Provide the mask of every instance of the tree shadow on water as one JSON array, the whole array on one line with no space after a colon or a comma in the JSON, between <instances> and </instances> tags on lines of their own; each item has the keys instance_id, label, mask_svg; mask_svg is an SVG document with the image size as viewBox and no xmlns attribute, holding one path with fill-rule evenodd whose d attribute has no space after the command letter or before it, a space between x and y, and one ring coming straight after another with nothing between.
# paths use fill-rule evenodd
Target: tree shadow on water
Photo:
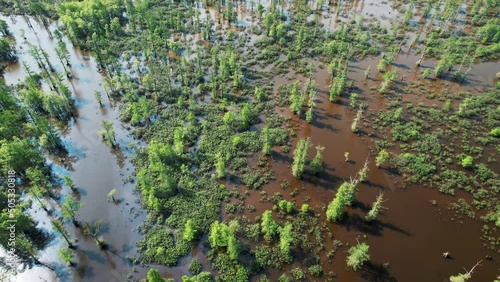
<instances>
[{"instance_id":1,"label":"tree shadow on water","mask_svg":"<svg viewBox=\"0 0 500 282\"><path fill-rule=\"evenodd\" d=\"M398 281L397 279L390 274L388 268L383 265L370 262L366 262L364 267L362 271L361 276L368 281L375 282L394 282Z\"/></svg>"},{"instance_id":2,"label":"tree shadow on water","mask_svg":"<svg viewBox=\"0 0 500 282\"><path fill-rule=\"evenodd\" d=\"M368 222L358 214L349 214L345 213L343 219L339 223L340 225L345 227L348 231L353 230L364 233L376 236L382 236L382 231L386 228L397 232L407 236L411 236L412 235L408 232L391 223L383 222L379 220L375 220L371 222Z\"/></svg>"}]
</instances>

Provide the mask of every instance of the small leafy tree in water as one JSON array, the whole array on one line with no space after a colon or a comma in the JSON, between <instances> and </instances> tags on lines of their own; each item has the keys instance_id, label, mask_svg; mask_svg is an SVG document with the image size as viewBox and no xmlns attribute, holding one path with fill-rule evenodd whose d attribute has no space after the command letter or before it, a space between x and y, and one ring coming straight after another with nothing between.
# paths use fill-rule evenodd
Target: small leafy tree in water
<instances>
[{"instance_id":1,"label":"small leafy tree in water","mask_svg":"<svg viewBox=\"0 0 500 282\"><path fill-rule=\"evenodd\" d=\"M116 201L115 197L114 197L116 193L116 189L112 189L107 195L108 198L111 198L114 203L116 203Z\"/></svg>"},{"instance_id":2,"label":"small leafy tree in water","mask_svg":"<svg viewBox=\"0 0 500 282\"><path fill-rule=\"evenodd\" d=\"M281 200L278 204L279 208L287 213L291 213L293 210L293 203L286 200Z\"/></svg>"},{"instance_id":3,"label":"small leafy tree in water","mask_svg":"<svg viewBox=\"0 0 500 282\"><path fill-rule=\"evenodd\" d=\"M366 216L366 220L369 222L371 222L376 219L377 216L379 212L382 207L383 199L383 193L382 193L377 196L376 200L373 204L372 207Z\"/></svg>"},{"instance_id":4,"label":"small leafy tree in water","mask_svg":"<svg viewBox=\"0 0 500 282\"><path fill-rule=\"evenodd\" d=\"M349 157L350 153L348 152L344 152L345 162L349 162Z\"/></svg>"},{"instance_id":5,"label":"small leafy tree in water","mask_svg":"<svg viewBox=\"0 0 500 282\"><path fill-rule=\"evenodd\" d=\"M162 282L166 281L160 276L158 269L153 268L149 270L147 274L147 278L148 282Z\"/></svg>"},{"instance_id":6,"label":"small leafy tree in water","mask_svg":"<svg viewBox=\"0 0 500 282\"><path fill-rule=\"evenodd\" d=\"M480 265L481 261L480 261L474 265L470 271L468 271L465 273L452 276L449 277L450 282L465 282L472 278L472 274L473 272L476 267Z\"/></svg>"},{"instance_id":7,"label":"small leafy tree in water","mask_svg":"<svg viewBox=\"0 0 500 282\"><path fill-rule=\"evenodd\" d=\"M264 234L264 239L269 242L272 238L274 236L278 233L279 229L279 225L276 222L272 217L272 213L270 210L266 210L262 215L261 220L261 225L262 231Z\"/></svg>"},{"instance_id":8,"label":"small leafy tree in water","mask_svg":"<svg viewBox=\"0 0 500 282\"><path fill-rule=\"evenodd\" d=\"M386 163L389 159L389 153L385 150L384 149L380 151L379 152L376 158L376 166L379 167L383 164Z\"/></svg>"},{"instance_id":9,"label":"small leafy tree in water","mask_svg":"<svg viewBox=\"0 0 500 282\"><path fill-rule=\"evenodd\" d=\"M472 166L473 162L473 157L471 156L467 156L461 160L461 163L464 168L468 168Z\"/></svg>"},{"instance_id":10,"label":"small leafy tree in water","mask_svg":"<svg viewBox=\"0 0 500 282\"><path fill-rule=\"evenodd\" d=\"M70 249L71 248L75 248L76 246L74 244L72 239L70 239L68 231L65 228L63 223L56 219L51 219L51 222L53 227L63 238L67 243Z\"/></svg>"},{"instance_id":11,"label":"small leafy tree in water","mask_svg":"<svg viewBox=\"0 0 500 282\"><path fill-rule=\"evenodd\" d=\"M65 175L63 178L64 184L68 186L71 190L75 190L75 186L73 181L69 176Z\"/></svg>"},{"instance_id":12,"label":"small leafy tree in water","mask_svg":"<svg viewBox=\"0 0 500 282\"><path fill-rule=\"evenodd\" d=\"M352 205L352 204L356 199L358 191L358 180L355 180L351 179L350 182L344 182L339 189L339 191L342 187L342 186L346 187L347 192L346 195L346 200L345 204L349 206Z\"/></svg>"},{"instance_id":13,"label":"small leafy tree in water","mask_svg":"<svg viewBox=\"0 0 500 282\"><path fill-rule=\"evenodd\" d=\"M61 213L64 220L71 220L73 224L75 227L79 227L80 225L77 219L77 216L79 211L84 205L84 203L81 203L76 200L73 196L67 196L61 206Z\"/></svg>"},{"instance_id":14,"label":"small leafy tree in water","mask_svg":"<svg viewBox=\"0 0 500 282\"><path fill-rule=\"evenodd\" d=\"M291 223L287 223L283 228L280 228L280 249L284 254L289 255L291 246L293 243L292 229L292 225Z\"/></svg>"},{"instance_id":15,"label":"small leafy tree in water","mask_svg":"<svg viewBox=\"0 0 500 282\"><path fill-rule=\"evenodd\" d=\"M106 248L106 244L103 238L104 237L98 236L100 231L101 225L101 221L99 220L91 224L87 222L84 223L84 227L83 229L85 234L90 235L95 239L96 243L96 244L100 249L104 249Z\"/></svg>"},{"instance_id":16,"label":"small leafy tree in water","mask_svg":"<svg viewBox=\"0 0 500 282\"><path fill-rule=\"evenodd\" d=\"M431 73L431 71L428 67L427 69L425 69L422 75L425 79L429 77Z\"/></svg>"},{"instance_id":17,"label":"small leafy tree in water","mask_svg":"<svg viewBox=\"0 0 500 282\"><path fill-rule=\"evenodd\" d=\"M365 79L369 79L368 78L371 73L371 66L369 65L364 72L365 76Z\"/></svg>"},{"instance_id":18,"label":"small leafy tree in water","mask_svg":"<svg viewBox=\"0 0 500 282\"><path fill-rule=\"evenodd\" d=\"M58 256L61 260L63 262L69 265L69 266L73 266L74 264L73 260L74 256L74 254L72 250L68 248L60 248L58 252Z\"/></svg>"},{"instance_id":19,"label":"small leafy tree in water","mask_svg":"<svg viewBox=\"0 0 500 282\"><path fill-rule=\"evenodd\" d=\"M327 219L334 222L340 219L343 213L345 205L348 203L349 199L349 188L346 182L340 186L336 194L334 199L330 203L328 206L326 213Z\"/></svg>"},{"instance_id":20,"label":"small leafy tree in water","mask_svg":"<svg viewBox=\"0 0 500 282\"><path fill-rule=\"evenodd\" d=\"M311 160L310 167L311 171L316 174L317 173L319 173L322 169L322 157L323 159L322 153L325 148L325 147L320 146L316 146L316 154L312 161Z\"/></svg>"},{"instance_id":21,"label":"small leafy tree in water","mask_svg":"<svg viewBox=\"0 0 500 282\"><path fill-rule=\"evenodd\" d=\"M231 111L226 112L223 117L223 120L226 124L230 126L234 126L235 125L236 117L234 112L230 110Z\"/></svg>"},{"instance_id":22,"label":"small leafy tree in water","mask_svg":"<svg viewBox=\"0 0 500 282\"><path fill-rule=\"evenodd\" d=\"M362 169L358 172L359 181L362 182L364 182L365 181L367 177L368 165L368 159L366 159Z\"/></svg>"},{"instance_id":23,"label":"small leafy tree in water","mask_svg":"<svg viewBox=\"0 0 500 282\"><path fill-rule=\"evenodd\" d=\"M240 121L241 127L243 130L247 130L250 126L253 118L253 114L251 109L249 105L247 104L245 104L242 109L239 116L240 117Z\"/></svg>"},{"instance_id":24,"label":"small leafy tree in water","mask_svg":"<svg viewBox=\"0 0 500 282\"><path fill-rule=\"evenodd\" d=\"M183 238L186 240L191 241L195 238L197 231L198 228L197 228L196 224L192 219L188 219L185 225L185 230L183 234Z\"/></svg>"},{"instance_id":25,"label":"small leafy tree in water","mask_svg":"<svg viewBox=\"0 0 500 282\"><path fill-rule=\"evenodd\" d=\"M364 263L370 259L370 255L368 254L369 246L369 245L364 242L363 243L359 243L355 246L351 247L348 251L349 255L347 258L347 265L356 271L360 269Z\"/></svg>"},{"instance_id":26,"label":"small leafy tree in water","mask_svg":"<svg viewBox=\"0 0 500 282\"><path fill-rule=\"evenodd\" d=\"M362 107L360 107L355 118L354 119L352 124L351 127L352 132L357 133L359 130L358 123L359 121L362 117L363 110Z\"/></svg>"},{"instance_id":27,"label":"small leafy tree in water","mask_svg":"<svg viewBox=\"0 0 500 282\"><path fill-rule=\"evenodd\" d=\"M302 138L298 142L293 154L294 155L293 160L294 158L292 169L292 173L296 178L300 179L303 173L307 159L309 149L311 146L310 138L305 138L307 139Z\"/></svg>"},{"instance_id":28,"label":"small leafy tree in water","mask_svg":"<svg viewBox=\"0 0 500 282\"><path fill-rule=\"evenodd\" d=\"M229 255L231 259L236 260L238 256L239 252L239 243L236 237L236 233L240 228L239 224L237 220L232 220L228 225L224 223L220 223L217 221L213 222L210 229L209 240L213 248L218 247L226 247Z\"/></svg>"},{"instance_id":29,"label":"small leafy tree in water","mask_svg":"<svg viewBox=\"0 0 500 282\"><path fill-rule=\"evenodd\" d=\"M100 131L100 133L105 142L110 146L114 148L116 147L115 131L114 130L112 124L112 122L108 121L102 121L101 126L102 128L103 126L103 130Z\"/></svg>"},{"instance_id":30,"label":"small leafy tree in water","mask_svg":"<svg viewBox=\"0 0 500 282\"><path fill-rule=\"evenodd\" d=\"M263 148L263 153L264 155L268 155L271 154L273 146L273 141L271 137L269 128L267 126L262 129Z\"/></svg>"},{"instance_id":31,"label":"small leafy tree in water","mask_svg":"<svg viewBox=\"0 0 500 282\"><path fill-rule=\"evenodd\" d=\"M217 177L220 178L224 178L226 175L225 163L223 154L220 151L216 156L216 169Z\"/></svg>"}]
</instances>

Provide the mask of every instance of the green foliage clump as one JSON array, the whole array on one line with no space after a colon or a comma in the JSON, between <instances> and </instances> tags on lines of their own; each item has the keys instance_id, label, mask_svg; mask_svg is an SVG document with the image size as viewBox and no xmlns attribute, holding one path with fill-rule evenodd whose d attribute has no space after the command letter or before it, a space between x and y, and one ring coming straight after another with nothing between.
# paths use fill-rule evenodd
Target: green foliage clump
<instances>
[{"instance_id":1,"label":"green foliage clump","mask_svg":"<svg viewBox=\"0 0 500 282\"><path fill-rule=\"evenodd\" d=\"M325 147L320 146L316 146L316 154L315 156L309 165L312 172L316 174L320 172L322 169L322 160L323 156L322 153L325 148Z\"/></svg>"},{"instance_id":2,"label":"green foliage clump","mask_svg":"<svg viewBox=\"0 0 500 282\"><path fill-rule=\"evenodd\" d=\"M348 187L345 183L340 186L334 199L329 204L327 208L326 215L327 219L334 222L339 220L341 217L344 211L344 206L347 204L348 200Z\"/></svg>"},{"instance_id":3,"label":"green foliage clump","mask_svg":"<svg viewBox=\"0 0 500 282\"><path fill-rule=\"evenodd\" d=\"M376 200L373 204L372 207L366 216L366 220L369 222L374 221L379 213L379 212L382 207L383 198L383 194L379 194L379 196L377 196Z\"/></svg>"},{"instance_id":4,"label":"green foliage clump","mask_svg":"<svg viewBox=\"0 0 500 282\"><path fill-rule=\"evenodd\" d=\"M309 148L311 147L311 143L310 138L305 138L307 139L301 138L297 143L295 151L294 149L293 158L292 173L296 178L300 179L304 171L308 155Z\"/></svg>"},{"instance_id":5,"label":"green foliage clump","mask_svg":"<svg viewBox=\"0 0 500 282\"><path fill-rule=\"evenodd\" d=\"M188 219L186 222L184 231L183 238L188 241L192 241L195 237L198 229L196 224L192 219Z\"/></svg>"},{"instance_id":6,"label":"green foliage clump","mask_svg":"<svg viewBox=\"0 0 500 282\"><path fill-rule=\"evenodd\" d=\"M187 275L182 276L182 282L209 282L213 281L211 276L210 272L203 272L191 277L185 276Z\"/></svg>"},{"instance_id":7,"label":"green foliage clump","mask_svg":"<svg viewBox=\"0 0 500 282\"><path fill-rule=\"evenodd\" d=\"M293 203L286 200L281 200L278 204L279 208L289 214L292 213L293 209Z\"/></svg>"},{"instance_id":8,"label":"green foliage clump","mask_svg":"<svg viewBox=\"0 0 500 282\"><path fill-rule=\"evenodd\" d=\"M303 213L307 213L309 210L309 205L307 204L302 204L301 208L301 212Z\"/></svg>"},{"instance_id":9,"label":"green foliage clump","mask_svg":"<svg viewBox=\"0 0 500 282\"><path fill-rule=\"evenodd\" d=\"M496 138L500 137L500 127L499 127L492 129L489 134L494 137L498 137Z\"/></svg>"},{"instance_id":10,"label":"green foliage clump","mask_svg":"<svg viewBox=\"0 0 500 282\"><path fill-rule=\"evenodd\" d=\"M349 255L347 258L347 265L356 271L360 269L364 263L370 259L370 255L368 254L369 246L369 245L364 242L363 243L359 243L348 250Z\"/></svg>"},{"instance_id":11,"label":"green foliage clump","mask_svg":"<svg viewBox=\"0 0 500 282\"><path fill-rule=\"evenodd\" d=\"M227 247L228 254L231 259L236 260L238 256L239 252L239 243L236 237L236 232L240 229L238 221L232 220L229 225L215 221L212 225L210 231L209 239L210 243L213 248L220 247Z\"/></svg>"},{"instance_id":12,"label":"green foliage clump","mask_svg":"<svg viewBox=\"0 0 500 282\"><path fill-rule=\"evenodd\" d=\"M203 267L203 266L200 261L196 259L192 259L191 263L190 264L188 269L190 273L195 275L200 273Z\"/></svg>"},{"instance_id":13,"label":"green foliage clump","mask_svg":"<svg viewBox=\"0 0 500 282\"><path fill-rule=\"evenodd\" d=\"M494 19L489 19L485 25L477 29L477 34L481 36L482 43L483 42L490 42L498 44L500 41L500 19L496 18L492 18Z\"/></svg>"},{"instance_id":14,"label":"green foliage clump","mask_svg":"<svg viewBox=\"0 0 500 282\"><path fill-rule=\"evenodd\" d=\"M384 149L382 149L382 150L378 152L376 159L376 166L379 167L383 164L387 162L389 159L389 153Z\"/></svg>"},{"instance_id":15,"label":"green foliage clump","mask_svg":"<svg viewBox=\"0 0 500 282\"><path fill-rule=\"evenodd\" d=\"M147 274L147 281L150 282L165 282L166 280L161 277L159 273L158 269L153 268L149 270Z\"/></svg>"},{"instance_id":16,"label":"green foliage clump","mask_svg":"<svg viewBox=\"0 0 500 282\"><path fill-rule=\"evenodd\" d=\"M276 222L272 217L272 213L269 209L262 214L261 221L262 234L263 232L264 234L264 239L269 242L272 238L273 237L278 234L279 230L279 226Z\"/></svg>"},{"instance_id":17,"label":"green foliage clump","mask_svg":"<svg viewBox=\"0 0 500 282\"><path fill-rule=\"evenodd\" d=\"M138 249L141 253L140 257L144 262L161 264L171 266L177 264L178 259L187 253L190 247L182 241L182 236L178 237L176 242L174 245L174 235L170 230L161 228L155 226L145 234L144 238L137 243Z\"/></svg>"},{"instance_id":18,"label":"green foliage clump","mask_svg":"<svg viewBox=\"0 0 500 282\"><path fill-rule=\"evenodd\" d=\"M288 254L290 254L290 248L294 241L292 234L292 225L291 223L287 223L284 227L280 228L280 249L283 253Z\"/></svg>"},{"instance_id":19,"label":"green foliage clump","mask_svg":"<svg viewBox=\"0 0 500 282\"><path fill-rule=\"evenodd\" d=\"M461 161L461 165L465 168L467 168L472 167L473 163L473 159L474 160L472 156L465 156Z\"/></svg>"}]
</instances>

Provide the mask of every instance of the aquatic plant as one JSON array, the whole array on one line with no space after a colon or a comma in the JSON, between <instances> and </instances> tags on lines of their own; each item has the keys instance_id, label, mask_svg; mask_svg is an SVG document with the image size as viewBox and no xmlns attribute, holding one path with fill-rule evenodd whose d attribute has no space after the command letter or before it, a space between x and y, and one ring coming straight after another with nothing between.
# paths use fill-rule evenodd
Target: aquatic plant
<instances>
[{"instance_id":1,"label":"aquatic plant","mask_svg":"<svg viewBox=\"0 0 500 282\"><path fill-rule=\"evenodd\" d=\"M369 245L364 242L362 243L357 242L359 243L348 250L349 255L347 258L347 265L356 271L360 269L364 263L370 259L370 256L368 252L369 250Z\"/></svg>"}]
</instances>

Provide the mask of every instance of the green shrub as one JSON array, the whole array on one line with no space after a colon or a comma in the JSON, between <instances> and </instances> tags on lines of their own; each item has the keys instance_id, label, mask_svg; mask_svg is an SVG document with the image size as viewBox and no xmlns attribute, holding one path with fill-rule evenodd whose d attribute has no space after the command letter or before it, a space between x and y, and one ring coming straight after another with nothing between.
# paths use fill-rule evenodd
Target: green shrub
<instances>
[{"instance_id":1,"label":"green shrub","mask_svg":"<svg viewBox=\"0 0 500 282\"><path fill-rule=\"evenodd\" d=\"M281 210L285 211L287 213L291 213L293 210L293 203L290 202L286 200L281 200L278 205L279 206Z\"/></svg>"},{"instance_id":2,"label":"green shrub","mask_svg":"<svg viewBox=\"0 0 500 282\"><path fill-rule=\"evenodd\" d=\"M461 160L461 164L464 168L468 168L472 166L473 162L473 157L471 156L467 156Z\"/></svg>"},{"instance_id":3,"label":"green shrub","mask_svg":"<svg viewBox=\"0 0 500 282\"><path fill-rule=\"evenodd\" d=\"M500 137L500 127L499 127L492 129L489 134L494 137Z\"/></svg>"}]
</instances>

